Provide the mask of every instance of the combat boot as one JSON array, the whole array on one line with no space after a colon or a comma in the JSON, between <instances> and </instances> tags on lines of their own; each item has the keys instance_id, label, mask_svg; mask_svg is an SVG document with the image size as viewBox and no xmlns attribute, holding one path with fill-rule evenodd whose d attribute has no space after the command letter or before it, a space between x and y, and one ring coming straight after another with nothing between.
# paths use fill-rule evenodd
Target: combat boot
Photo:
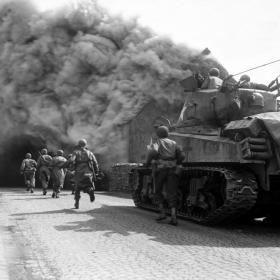
<instances>
[{"instance_id":1,"label":"combat boot","mask_svg":"<svg viewBox=\"0 0 280 280\"><path fill-rule=\"evenodd\" d=\"M177 226L178 224L177 218L171 218L171 220L169 222L170 225Z\"/></svg>"},{"instance_id":2,"label":"combat boot","mask_svg":"<svg viewBox=\"0 0 280 280\"><path fill-rule=\"evenodd\" d=\"M75 207L77 209L79 209L79 200L75 200L74 208Z\"/></svg>"},{"instance_id":3,"label":"combat boot","mask_svg":"<svg viewBox=\"0 0 280 280\"><path fill-rule=\"evenodd\" d=\"M162 204L160 204L159 207L160 212L157 218L156 217L156 221L158 221L158 222L166 219L167 218L164 208Z\"/></svg>"},{"instance_id":4,"label":"combat boot","mask_svg":"<svg viewBox=\"0 0 280 280\"><path fill-rule=\"evenodd\" d=\"M47 194L47 190L45 188L43 191L43 195L46 195Z\"/></svg>"},{"instance_id":5,"label":"combat boot","mask_svg":"<svg viewBox=\"0 0 280 280\"><path fill-rule=\"evenodd\" d=\"M52 193L52 198L55 198L55 192Z\"/></svg>"},{"instance_id":6,"label":"combat boot","mask_svg":"<svg viewBox=\"0 0 280 280\"><path fill-rule=\"evenodd\" d=\"M170 225L177 226L178 224L176 212L176 208L171 208L171 218L169 222Z\"/></svg>"},{"instance_id":7,"label":"combat boot","mask_svg":"<svg viewBox=\"0 0 280 280\"><path fill-rule=\"evenodd\" d=\"M32 187L30 190L31 193L34 193L34 191Z\"/></svg>"},{"instance_id":8,"label":"combat boot","mask_svg":"<svg viewBox=\"0 0 280 280\"><path fill-rule=\"evenodd\" d=\"M92 202L96 201L95 200L95 197L94 190L90 190L89 193L91 203Z\"/></svg>"}]
</instances>

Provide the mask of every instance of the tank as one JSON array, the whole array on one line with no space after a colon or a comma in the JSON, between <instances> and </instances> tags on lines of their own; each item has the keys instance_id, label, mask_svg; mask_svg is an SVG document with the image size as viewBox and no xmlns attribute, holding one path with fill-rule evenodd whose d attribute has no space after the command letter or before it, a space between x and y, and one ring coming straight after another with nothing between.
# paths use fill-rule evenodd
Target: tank
<instances>
[{"instance_id":1,"label":"tank","mask_svg":"<svg viewBox=\"0 0 280 280\"><path fill-rule=\"evenodd\" d=\"M180 169L180 185L178 193L178 216L206 225L214 225L243 217L276 217L280 207L280 157L279 153L280 137L280 114L277 110L277 95L267 90L252 88L239 88L238 84L224 83L221 89L199 89L189 85L185 86L185 101L178 122L170 127L170 138L176 141L181 147L185 156L185 159ZM152 168L141 166L132 169L130 175L130 186L133 190L133 199L136 206L141 208L158 211L154 196L154 178Z\"/></svg>"}]
</instances>

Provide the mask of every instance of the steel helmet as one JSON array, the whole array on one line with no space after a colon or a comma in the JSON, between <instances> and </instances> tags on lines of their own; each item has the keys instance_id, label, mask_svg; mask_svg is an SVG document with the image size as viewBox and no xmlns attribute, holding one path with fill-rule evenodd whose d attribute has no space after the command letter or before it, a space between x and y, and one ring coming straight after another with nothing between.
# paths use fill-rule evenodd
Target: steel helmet
<instances>
[{"instance_id":1,"label":"steel helmet","mask_svg":"<svg viewBox=\"0 0 280 280\"><path fill-rule=\"evenodd\" d=\"M63 156L64 153L63 150L57 150L57 154L56 152L57 156Z\"/></svg>"},{"instance_id":2,"label":"steel helmet","mask_svg":"<svg viewBox=\"0 0 280 280\"><path fill-rule=\"evenodd\" d=\"M210 76L214 76L218 77L220 74L220 72L218 68L212 68L209 70L209 74Z\"/></svg>"},{"instance_id":3,"label":"steel helmet","mask_svg":"<svg viewBox=\"0 0 280 280\"><path fill-rule=\"evenodd\" d=\"M26 159L31 159L32 156L31 153L27 153L25 156Z\"/></svg>"},{"instance_id":4,"label":"steel helmet","mask_svg":"<svg viewBox=\"0 0 280 280\"><path fill-rule=\"evenodd\" d=\"M168 127L164 126L159 126L156 131L157 136L160 138L167 138L169 134L169 130Z\"/></svg>"},{"instance_id":5,"label":"steel helmet","mask_svg":"<svg viewBox=\"0 0 280 280\"><path fill-rule=\"evenodd\" d=\"M243 81L250 82L250 76L245 74L240 77L240 81Z\"/></svg>"},{"instance_id":6,"label":"steel helmet","mask_svg":"<svg viewBox=\"0 0 280 280\"><path fill-rule=\"evenodd\" d=\"M87 143L86 139L82 139L78 141L78 146L80 147L84 147L88 144Z\"/></svg>"}]
</instances>

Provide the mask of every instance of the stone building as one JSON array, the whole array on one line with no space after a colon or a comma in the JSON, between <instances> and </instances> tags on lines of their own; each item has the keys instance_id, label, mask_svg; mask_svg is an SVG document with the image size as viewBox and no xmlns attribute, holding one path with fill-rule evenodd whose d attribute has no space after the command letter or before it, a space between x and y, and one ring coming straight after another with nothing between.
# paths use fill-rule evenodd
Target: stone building
<instances>
[{"instance_id":1,"label":"stone building","mask_svg":"<svg viewBox=\"0 0 280 280\"><path fill-rule=\"evenodd\" d=\"M128 173L132 166L131 163L144 163L146 158L147 145L150 143L152 135L154 135L154 124L168 124L167 118L172 124L176 122L179 116L182 105L183 104L181 100L175 101L171 104L165 100L145 100L140 108L131 113L127 118L123 119L121 123L118 124L118 130L122 136L122 145L124 148L120 162L114 161L109 172L109 191L123 191L125 192L130 191L128 185Z\"/></svg>"}]
</instances>

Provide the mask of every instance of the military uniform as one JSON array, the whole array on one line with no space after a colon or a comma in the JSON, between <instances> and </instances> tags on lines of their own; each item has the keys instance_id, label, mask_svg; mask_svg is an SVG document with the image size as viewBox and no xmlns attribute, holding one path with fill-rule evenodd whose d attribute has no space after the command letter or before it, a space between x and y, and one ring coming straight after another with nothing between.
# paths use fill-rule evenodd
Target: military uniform
<instances>
[{"instance_id":1,"label":"military uniform","mask_svg":"<svg viewBox=\"0 0 280 280\"><path fill-rule=\"evenodd\" d=\"M65 178L65 172L64 167L65 169L65 164L67 161L65 157L63 157L63 153L61 150L59 153L59 150L57 154L52 160L52 161L51 165L52 169L51 173L53 186L53 192L52 196L54 199L54 197L58 198L60 192L63 187L64 182Z\"/></svg>"},{"instance_id":2,"label":"military uniform","mask_svg":"<svg viewBox=\"0 0 280 280\"><path fill-rule=\"evenodd\" d=\"M71 160L73 162L75 170L74 179L76 187L75 194L75 208L79 208L79 201L81 196L80 193L82 191L89 194L91 202L95 201L94 191L95 189L94 182L96 179L96 175L99 171L98 163L93 153L86 148L85 146L86 141L83 139L84 143L79 144L79 146L73 153Z\"/></svg>"},{"instance_id":3,"label":"military uniform","mask_svg":"<svg viewBox=\"0 0 280 280\"><path fill-rule=\"evenodd\" d=\"M34 192L35 184L35 174L37 165L36 161L31 158L31 154L27 154L25 159L22 162L20 170L24 177L25 184L28 192L30 190L32 194Z\"/></svg>"},{"instance_id":4,"label":"military uniform","mask_svg":"<svg viewBox=\"0 0 280 280\"><path fill-rule=\"evenodd\" d=\"M218 77L210 77L206 78L201 87L201 89L217 89L221 88L222 84L223 84L223 80Z\"/></svg>"},{"instance_id":5,"label":"military uniform","mask_svg":"<svg viewBox=\"0 0 280 280\"><path fill-rule=\"evenodd\" d=\"M220 73L219 69L215 68L211 68L209 72L209 77L206 78L202 84L201 89L220 89L223 83L223 80L219 78Z\"/></svg>"},{"instance_id":6,"label":"military uniform","mask_svg":"<svg viewBox=\"0 0 280 280\"><path fill-rule=\"evenodd\" d=\"M50 155L46 154L41 154L37 162L37 166L39 171L39 179L41 183L43 191L43 195L47 194L47 190L50 179L51 174L50 167L52 161L52 157Z\"/></svg>"},{"instance_id":7,"label":"military uniform","mask_svg":"<svg viewBox=\"0 0 280 280\"><path fill-rule=\"evenodd\" d=\"M179 178L176 171L179 163L180 165L184 157L180 148L174 140L167 138L168 134L168 129L162 126L157 129L157 133L159 137L155 144L155 150L148 158L147 163L148 165L152 164L155 184L155 198L159 206L160 210L160 215L157 219L158 221L166 218L165 212L163 208L163 204L164 200L163 191L165 185L166 198L172 214L170 223L173 225L177 225L176 213L177 203L177 194L178 190ZM160 133L162 129L166 131L166 133Z\"/></svg>"},{"instance_id":8,"label":"military uniform","mask_svg":"<svg viewBox=\"0 0 280 280\"><path fill-rule=\"evenodd\" d=\"M72 190L72 194L75 194L76 184L74 179L75 171L75 167L73 162L69 161L67 161L66 168L67 168L65 178L65 183L68 185L70 185ZM68 157L68 160L70 160L72 156L72 154L71 153Z\"/></svg>"}]
</instances>

